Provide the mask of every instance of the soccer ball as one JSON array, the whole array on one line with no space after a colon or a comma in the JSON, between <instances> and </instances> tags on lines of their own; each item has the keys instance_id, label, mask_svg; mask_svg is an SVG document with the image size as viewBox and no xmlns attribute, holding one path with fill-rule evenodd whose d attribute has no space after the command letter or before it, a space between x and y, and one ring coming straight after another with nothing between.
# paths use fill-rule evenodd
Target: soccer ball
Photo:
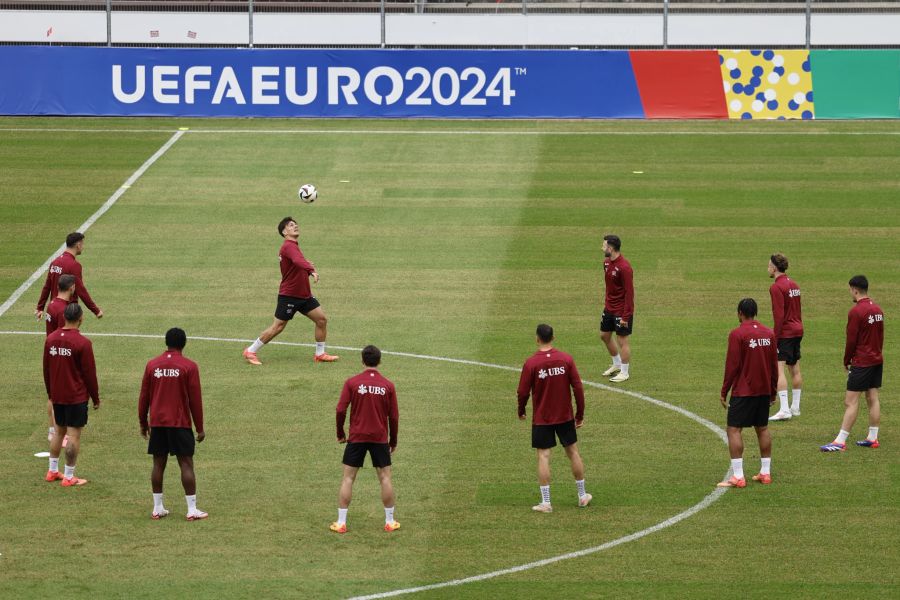
<instances>
[{"instance_id":1,"label":"soccer ball","mask_svg":"<svg viewBox=\"0 0 900 600\"><path fill-rule=\"evenodd\" d=\"M304 184L299 188L298 195L300 200L305 203L310 203L314 202L317 198L317 191L316 187L312 184Z\"/></svg>"}]
</instances>

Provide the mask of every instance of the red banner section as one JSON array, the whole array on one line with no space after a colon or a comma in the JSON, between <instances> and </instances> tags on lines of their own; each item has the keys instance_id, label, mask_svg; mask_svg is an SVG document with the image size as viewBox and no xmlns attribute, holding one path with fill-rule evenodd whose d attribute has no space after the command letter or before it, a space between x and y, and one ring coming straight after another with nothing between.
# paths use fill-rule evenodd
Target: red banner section
<instances>
[{"instance_id":1,"label":"red banner section","mask_svg":"<svg viewBox=\"0 0 900 600\"><path fill-rule=\"evenodd\" d=\"M630 57L646 118L697 119L701 118L716 119L728 119L728 114L718 53L714 50L631 50Z\"/></svg>"}]
</instances>

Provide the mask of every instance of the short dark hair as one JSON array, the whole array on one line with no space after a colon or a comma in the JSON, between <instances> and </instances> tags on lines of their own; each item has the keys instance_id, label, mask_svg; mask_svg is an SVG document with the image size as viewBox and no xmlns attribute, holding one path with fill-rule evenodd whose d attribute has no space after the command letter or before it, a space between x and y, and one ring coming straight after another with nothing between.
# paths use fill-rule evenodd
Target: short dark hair
<instances>
[{"instance_id":1,"label":"short dark hair","mask_svg":"<svg viewBox=\"0 0 900 600\"><path fill-rule=\"evenodd\" d=\"M867 278L863 275L856 275L849 280L849 286L858 289L863 292L867 292L869 285Z\"/></svg>"},{"instance_id":2,"label":"short dark hair","mask_svg":"<svg viewBox=\"0 0 900 600\"><path fill-rule=\"evenodd\" d=\"M552 341L554 336L553 333L553 329L550 325L546 324L539 324L536 329L536 334L538 338L544 343L548 343Z\"/></svg>"},{"instance_id":3,"label":"short dark hair","mask_svg":"<svg viewBox=\"0 0 900 600\"><path fill-rule=\"evenodd\" d=\"M59 278L57 287L58 287L59 292L65 292L71 289L75 285L76 281L76 276L69 274L64 274Z\"/></svg>"},{"instance_id":4,"label":"short dark hair","mask_svg":"<svg viewBox=\"0 0 900 600\"><path fill-rule=\"evenodd\" d=\"M287 225L291 222L297 222L291 216L287 216L280 221L278 225L278 230L280 237L285 237L283 232Z\"/></svg>"},{"instance_id":5,"label":"short dark hair","mask_svg":"<svg viewBox=\"0 0 900 600\"><path fill-rule=\"evenodd\" d=\"M738 304L737 309L740 314L747 318L754 318L758 313L758 307L756 301L752 298L743 298Z\"/></svg>"},{"instance_id":6,"label":"short dark hair","mask_svg":"<svg viewBox=\"0 0 900 600\"><path fill-rule=\"evenodd\" d=\"M615 235L607 235L603 238L607 243L611 247L617 252L619 252L621 247L621 241L619 237Z\"/></svg>"},{"instance_id":7,"label":"short dark hair","mask_svg":"<svg viewBox=\"0 0 900 600\"><path fill-rule=\"evenodd\" d=\"M363 362L366 367L375 367L379 365L381 361L381 353L380 349L373 345L367 345L361 352Z\"/></svg>"},{"instance_id":8,"label":"short dark hair","mask_svg":"<svg viewBox=\"0 0 900 600\"><path fill-rule=\"evenodd\" d=\"M788 259L782 253L777 253L770 256L770 260L777 270L782 273L786 273L789 265Z\"/></svg>"},{"instance_id":9,"label":"short dark hair","mask_svg":"<svg viewBox=\"0 0 900 600\"><path fill-rule=\"evenodd\" d=\"M66 240L66 247L70 248L74 247L77 243L83 240L85 236L79 232L74 232L67 235Z\"/></svg>"},{"instance_id":10,"label":"short dark hair","mask_svg":"<svg viewBox=\"0 0 900 600\"><path fill-rule=\"evenodd\" d=\"M80 305L76 303L71 303L65 308L64 313L64 317L67 322L76 322L83 316L83 311Z\"/></svg>"},{"instance_id":11,"label":"short dark hair","mask_svg":"<svg viewBox=\"0 0 900 600\"><path fill-rule=\"evenodd\" d=\"M185 331L177 327L173 327L166 332L165 339L166 346L173 349L182 350L186 344L186 335Z\"/></svg>"}]
</instances>

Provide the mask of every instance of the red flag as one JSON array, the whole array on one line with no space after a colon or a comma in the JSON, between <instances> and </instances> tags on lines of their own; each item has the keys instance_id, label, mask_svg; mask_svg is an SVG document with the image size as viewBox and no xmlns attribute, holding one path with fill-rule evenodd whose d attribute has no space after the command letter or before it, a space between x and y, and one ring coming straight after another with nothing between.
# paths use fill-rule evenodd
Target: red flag
<instances>
[{"instance_id":1,"label":"red flag","mask_svg":"<svg viewBox=\"0 0 900 600\"><path fill-rule=\"evenodd\" d=\"M197 37L197 33L189 30L187 33L187 36L192 39L196 39Z\"/></svg>"},{"instance_id":2,"label":"red flag","mask_svg":"<svg viewBox=\"0 0 900 600\"><path fill-rule=\"evenodd\" d=\"M159 37L159 30L150 30L150 38Z\"/></svg>"}]
</instances>

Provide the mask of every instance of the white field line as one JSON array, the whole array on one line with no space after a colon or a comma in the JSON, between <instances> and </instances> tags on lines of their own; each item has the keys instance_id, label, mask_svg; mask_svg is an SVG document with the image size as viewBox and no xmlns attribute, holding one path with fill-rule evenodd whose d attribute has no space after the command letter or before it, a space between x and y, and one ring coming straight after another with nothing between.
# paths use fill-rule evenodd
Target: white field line
<instances>
[{"instance_id":1,"label":"white field line","mask_svg":"<svg viewBox=\"0 0 900 600\"><path fill-rule=\"evenodd\" d=\"M678 523L705 509L726 493L728 488L716 488L696 504L676 515L647 528L596 546L532 562L468 577L432 584L355 597L350 600L372 600L449 587L453 587L516 573L600 552L642 538ZM683 415L712 431L723 443L727 443L726 432L710 421L688 410L640 393L595 382L583 381L585 385L611 392L630 396ZM382 354L498 369L519 372L520 368L484 362L394 351L382 351ZM89 337L112 337L162 339L162 335L105 333L91 333ZM188 340L243 343L252 343L250 339L191 336ZM46 332L0 331L0 335L35 335L44 336ZM273 341L268 344L300 347L314 347L315 344ZM331 348L350 351L360 351L360 348L330 345ZM731 473L730 467L723 479L728 479Z\"/></svg>"},{"instance_id":2,"label":"white field line","mask_svg":"<svg viewBox=\"0 0 900 600\"><path fill-rule=\"evenodd\" d=\"M144 173L152 165L183 135L184 131L178 131L154 154L137 169L107 200L104 204L81 225L76 231L84 233L104 214L113 206L116 202ZM65 244L62 245L21 285L13 293L0 307L0 317L39 279L46 274L51 262L65 249Z\"/></svg>"},{"instance_id":3,"label":"white field line","mask_svg":"<svg viewBox=\"0 0 900 600\"><path fill-rule=\"evenodd\" d=\"M859 132L837 131L679 131L654 130L632 131L520 131L498 130L428 130L332 129L192 129L179 132L193 134L274 134L359 135L436 135L533 136L547 135L560 136L842 136L900 136L900 131L879 131ZM37 132L60 133L66 132L85 133L167 133L169 129L119 129L79 128L0 128L0 132Z\"/></svg>"}]
</instances>

